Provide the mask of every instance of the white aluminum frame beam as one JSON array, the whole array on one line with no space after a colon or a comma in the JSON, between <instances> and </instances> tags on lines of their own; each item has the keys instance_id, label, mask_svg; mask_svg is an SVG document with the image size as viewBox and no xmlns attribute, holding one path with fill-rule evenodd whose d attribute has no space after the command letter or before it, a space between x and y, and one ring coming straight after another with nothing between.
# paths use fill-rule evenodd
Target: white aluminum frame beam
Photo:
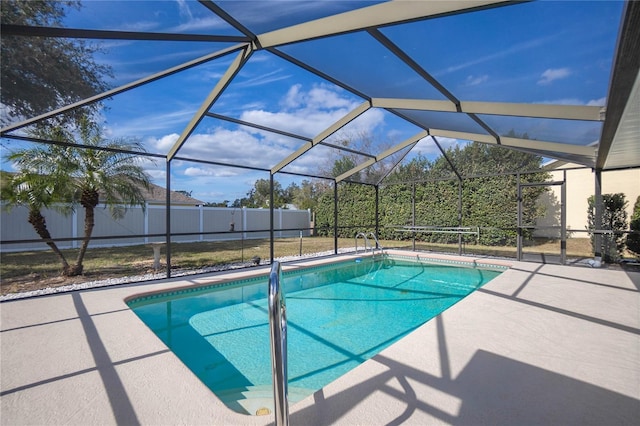
<instances>
[{"instance_id":1,"label":"white aluminum frame beam","mask_svg":"<svg viewBox=\"0 0 640 426\"><path fill-rule=\"evenodd\" d=\"M356 173L390 156L407 147L417 143L422 139L430 135L425 129L417 134L394 146L382 152L374 158L368 160L346 172L340 175L335 179L337 183L342 181Z\"/></svg>"},{"instance_id":2,"label":"white aluminum frame beam","mask_svg":"<svg viewBox=\"0 0 640 426\"><path fill-rule=\"evenodd\" d=\"M309 142L306 143L271 169L271 174L275 174L279 171L311 149L313 146L317 145L325 139L365 112L371 107L370 102L366 101L361 104L320 133Z\"/></svg>"},{"instance_id":3,"label":"white aluminum frame beam","mask_svg":"<svg viewBox=\"0 0 640 426\"><path fill-rule=\"evenodd\" d=\"M223 92L251 56L254 51L247 45L235 58L229 66L214 88L209 94L177 140L167 154L167 162L170 162L180 149L186 140L192 133L218 98Z\"/></svg>"},{"instance_id":4,"label":"white aluminum frame beam","mask_svg":"<svg viewBox=\"0 0 640 426\"><path fill-rule=\"evenodd\" d=\"M433 111L454 112L458 112L454 102L447 100L408 99L400 98L372 98L371 101L373 107L389 109L425 110Z\"/></svg>"},{"instance_id":5,"label":"white aluminum frame beam","mask_svg":"<svg viewBox=\"0 0 640 426\"><path fill-rule=\"evenodd\" d=\"M593 121L604 121L603 107L597 106L573 105L535 104L511 103L488 102L462 101L461 106L462 112L471 113L495 115L516 116L539 118Z\"/></svg>"},{"instance_id":6,"label":"white aluminum frame beam","mask_svg":"<svg viewBox=\"0 0 640 426\"><path fill-rule=\"evenodd\" d=\"M589 157L595 159L597 148L593 146L586 146L569 144L565 143L549 142L536 140L516 138L506 137L501 137L501 146L510 147L544 151L554 153L554 152Z\"/></svg>"},{"instance_id":7,"label":"white aluminum frame beam","mask_svg":"<svg viewBox=\"0 0 640 426\"><path fill-rule=\"evenodd\" d=\"M506 1L484 0L451 0L447 1L390 1L322 18L262 34L258 36L259 45L263 48L273 47L317 38L352 32L374 27L394 24L408 21L428 18L434 16L456 13L472 9L511 3Z\"/></svg>"},{"instance_id":8,"label":"white aluminum frame beam","mask_svg":"<svg viewBox=\"0 0 640 426\"><path fill-rule=\"evenodd\" d=\"M592 146L586 146L555 142L551 142L529 139L516 138L501 136L501 146L531 150L548 152L553 153L561 153L595 158L596 148ZM431 135L479 142L491 144L497 144L496 139L489 135L438 129L428 129Z\"/></svg>"},{"instance_id":9,"label":"white aluminum frame beam","mask_svg":"<svg viewBox=\"0 0 640 426\"><path fill-rule=\"evenodd\" d=\"M565 105L488 102L460 101L460 112L456 108L455 103L447 100L430 100L387 98L372 98L371 102L373 107L392 109L425 110L430 111L453 112L495 115L558 119L593 121L604 121L604 108L599 106Z\"/></svg>"},{"instance_id":10,"label":"white aluminum frame beam","mask_svg":"<svg viewBox=\"0 0 640 426\"><path fill-rule=\"evenodd\" d=\"M492 135L486 134L480 134L467 132L455 131L451 130L437 129L430 128L429 131L430 135L450 138L454 139L458 139L481 142L491 144L498 144L498 142Z\"/></svg>"}]
</instances>

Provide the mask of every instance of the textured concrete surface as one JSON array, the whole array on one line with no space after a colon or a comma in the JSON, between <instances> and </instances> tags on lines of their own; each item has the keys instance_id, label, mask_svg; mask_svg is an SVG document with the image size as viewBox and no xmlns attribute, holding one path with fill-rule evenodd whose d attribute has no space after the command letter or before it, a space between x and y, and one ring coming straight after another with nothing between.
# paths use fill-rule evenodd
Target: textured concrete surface
<instances>
[{"instance_id":1,"label":"textured concrete surface","mask_svg":"<svg viewBox=\"0 0 640 426\"><path fill-rule=\"evenodd\" d=\"M394 345L311 396L290 407L292 425L490 424L495 425L602 425L635 424L640 416L640 273L508 261L511 269ZM169 288L203 284L241 274L235 273L84 291L1 303L0 418L1 425L52 424L244 425L273 423L273 416L246 416L227 409L127 307L124 300L132 295Z\"/></svg>"}]
</instances>

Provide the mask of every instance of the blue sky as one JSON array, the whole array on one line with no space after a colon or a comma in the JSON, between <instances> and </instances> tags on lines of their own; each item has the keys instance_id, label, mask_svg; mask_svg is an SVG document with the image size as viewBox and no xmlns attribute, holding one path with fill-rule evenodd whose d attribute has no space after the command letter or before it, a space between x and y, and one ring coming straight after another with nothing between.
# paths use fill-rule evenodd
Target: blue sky
<instances>
[{"instance_id":1,"label":"blue sky","mask_svg":"<svg viewBox=\"0 0 640 426\"><path fill-rule=\"evenodd\" d=\"M385 28L381 32L409 54L459 99L470 101L525 102L579 105L604 105L622 5L619 1L543 1ZM257 51L210 111L246 121L252 121L311 138L361 103L362 99L265 51ZM235 57L231 55L118 95L104 103L105 134L110 137L134 137L144 142L149 152L165 154L172 146L202 102ZM308 62L372 96L443 99L442 95L390 54L365 32L282 47L284 52ZM198 2L182 0L168 1L88 1L80 12L70 11L65 22L68 27L118 30L239 35ZM205 117L178 156L270 168L302 145L302 141ZM221 43L103 41L96 60L113 68L114 78L108 82L116 87L229 46ZM172 189L193 191L193 196L204 201L233 200L244 196L256 179L270 176L264 173L176 160L172 164ZM222 3L222 7L258 34L307 19L344 11L376 2L351 2L235 1ZM374 154L417 133L420 129L376 108L364 114L330 139L334 142L347 139ZM500 134L512 129L540 140L586 144L598 140L600 124L510 117L480 116ZM316 174L329 167L335 157L331 149L313 149L286 170ZM434 112L415 114L419 120L437 129L452 126L475 131L476 124L456 114ZM144 165L156 184L165 186L166 170L163 160ZM412 151L432 157L438 154L432 141L424 140ZM276 175L285 187L291 180L300 183L302 179ZM439 138L444 147L468 142Z\"/></svg>"}]
</instances>

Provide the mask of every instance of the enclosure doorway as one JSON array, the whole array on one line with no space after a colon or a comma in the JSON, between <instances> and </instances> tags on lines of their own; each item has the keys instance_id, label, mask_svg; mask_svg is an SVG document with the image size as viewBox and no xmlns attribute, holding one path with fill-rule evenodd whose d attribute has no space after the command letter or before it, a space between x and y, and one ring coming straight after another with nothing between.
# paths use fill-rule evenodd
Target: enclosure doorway
<instances>
[{"instance_id":1,"label":"enclosure doorway","mask_svg":"<svg viewBox=\"0 0 640 426\"><path fill-rule=\"evenodd\" d=\"M518 175L517 197L518 201L517 218L517 259L520 260L544 263L566 264L567 241L566 222L566 171L561 181L541 182L531 182L521 183ZM535 223L528 223L523 214L524 210L524 203L523 191L532 188L549 187L560 186L560 199L558 215L558 225L539 225ZM549 241L553 242L558 241L557 249L549 249ZM543 234L547 237L539 237Z\"/></svg>"}]
</instances>

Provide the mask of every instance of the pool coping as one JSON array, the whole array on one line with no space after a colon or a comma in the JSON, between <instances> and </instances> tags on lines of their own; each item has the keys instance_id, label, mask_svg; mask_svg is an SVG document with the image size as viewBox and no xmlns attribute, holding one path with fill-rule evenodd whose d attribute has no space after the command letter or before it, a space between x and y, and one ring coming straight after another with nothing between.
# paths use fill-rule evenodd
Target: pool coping
<instances>
[{"instance_id":1,"label":"pool coping","mask_svg":"<svg viewBox=\"0 0 640 426\"><path fill-rule=\"evenodd\" d=\"M509 269L480 289L390 347L311 396L291 406L291 424L475 424L558 423L573 424L632 423L640 414L640 320L639 273L437 254L450 261L496 262ZM206 282L267 272L269 266L202 276L182 277L157 282L93 289L0 303L1 424L272 424L273 416L248 416L232 412L188 370L124 303L132 295L180 286L196 286ZM283 264L290 269L325 261L306 259ZM327 259L354 258L352 253Z\"/></svg>"},{"instance_id":2,"label":"pool coping","mask_svg":"<svg viewBox=\"0 0 640 426\"><path fill-rule=\"evenodd\" d=\"M363 259L381 255L395 259L441 265L478 268L504 271L510 267L510 263L502 261L494 261L490 259L479 260L475 258L420 254L410 255L403 251L393 250L386 250L382 253L375 254L371 252L365 253L350 253L328 258L300 260L282 263L282 272L286 273L300 270L310 270L351 261L355 259ZM230 272L218 272L213 275L207 275L212 280L200 282L196 284L180 285L167 290L160 290L146 291L126 297L124 302L128 304L147 298L152 299L157 297L186 296L190 293L205 291L223 287L227 285L240 285L249 284L251 280L259 281L267 278L271 267L260 268Z\"/></svg>"}]
</instances>

